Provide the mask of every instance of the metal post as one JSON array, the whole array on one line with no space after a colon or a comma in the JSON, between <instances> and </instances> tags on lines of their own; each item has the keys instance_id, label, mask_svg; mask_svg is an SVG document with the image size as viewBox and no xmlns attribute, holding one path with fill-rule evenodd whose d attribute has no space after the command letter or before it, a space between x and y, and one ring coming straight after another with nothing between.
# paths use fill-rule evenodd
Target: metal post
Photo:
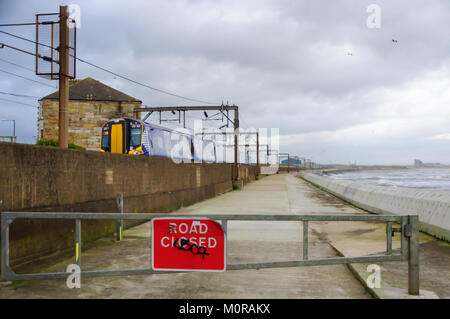
<instances>
[{"instance_id":1,"label":"metal post","mask_svg":"<svg viewBox=\"0 0 450 319\"><path fill-rule=\"evenodd\" d=\"M68 6L60 6L59 29L60 27L59 56L59 126L59 130L58 143L59 147L66 148L68 147L68 120L67 113L69 101L69 56L68 52L69 40L69 31L67 23L68 17Z\"/></svg>"},{"instance_id":2,"label":"metal post","mask_svg":"<svg viewBox=\"0 0 450 319\"><path fill-rule=\"evenodd\" d=\"M411 233L408 239L408 293L412 295L419 295L420 286L419 281L419 223L418 216L408 216L409 224L411 228Z\"/></svg>"},{"instance_id":3,"label":"metal post","mask_svg":"<svg viewBox=\"0 0 450 319\"><path fill-rule=\"evenodd\" d=\"M3 278L5 278L7 271L8 268L9 270L9 223L7 219L2 216L1 221L1 273Z\"/></svg>"},{"instance_id":4,"label":"metal post","mask_svg":"<svg viewBox=\"0 0 450 319\"><path fill-rule=\"evenodd\" d=\"M406 235L407 226L408 222L408 216L402 216L401 223L401 252L402 260L407 260L408 256L408 239Z\"/></svg>"},{"instance_id":5,"label":"metal post","mask_svg":"<svg viewBox=\"0 0 450 319\"><path fill-rule=\"evenodd\" d=\"M288 173L290 173L290 156L288 153Z\"/></svg>"},{"instance_id":6,"label":"metal post","mask_svg":"<svg viewBox=\"0 0 450 319\"><path fill-rule=\"evenodd\" d=\"M303 260L308 260L308 221L304 220L306 221L303 221Z\"/></svg>"},{"instance_id":7,"label":"metal post","mask_svg":"<svg viewBox=\"0 0 450 319\"><path fill-rule=\"evenodd\" d=\"M75 254L76 252L75 260L77 265L81 268L81 243L82 245L81 236L81 221L80 219L76 219L75 222L75 232L76 250Z\"/></svg>"},{"instance_id":8,"label":"metal post","mask_svg":"<svg viewBox=\"0 0 450 319\"><path fill-rule=\"evenodd\" d=\"M235 145L234 150L234 162L235 160L234 167L235 171L234 176L235 181L239 180L238 162L239 148L239 138L238 140L239 134L239 117L238 110L237 107L234 111L234 141Z\"/></svg>"},{"instance_id":9,"label":"metal post","mask_svg":"<svg viewBox=\"0 0 450 319\"><path fill-rule=\"evenodd\" d=\"M260 166L259 159L259 132L257 132L256 135L256 150L257 156L256 161L257 159L258 175L260 171L259 170L259 164Z\"/></svg>"},{"instance_id":10,"label":"metal post","mask_svg":"<svg viewBox=\"0 0 450 319\"><path fill-rule=\"evenodd\" d=\"M123 230L123 219L118 219L116 223L116 240L120 241L122 240ZM123 214L124 213L123 208L123 193L118 193L120 194L117 194L116 200L118 208L118 212L119 214Z\"/></svg>"},{"instance_id":11,"label":"metal post","mask_svg":"<svg viewBox=\"0 0 450 319\"><path fill-rule=\"evenodd\" d=\"M228 239L227 226L228 220L224 219L225 220L221 220L222 228L225 234L225 250L224 254L225 258L225 265L227 265L227 249Z\"/></svg>"},{"instance_id":12,"label":"metal post","mask_svg":"<svg viewBox=\"0 0 450 319\"><path fill-rule=\"evenodd\" d=\"M392 253L392 222L387 222L386 225L386 235L387 243L386 250L386 254L391 255Z\"/></svg>"}]
</instances>

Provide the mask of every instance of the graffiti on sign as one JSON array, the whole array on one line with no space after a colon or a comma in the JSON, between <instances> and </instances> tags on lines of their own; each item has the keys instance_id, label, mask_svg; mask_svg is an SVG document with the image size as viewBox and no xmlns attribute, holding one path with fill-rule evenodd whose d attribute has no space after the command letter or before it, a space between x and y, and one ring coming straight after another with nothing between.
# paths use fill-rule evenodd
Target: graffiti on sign
<instances>
[{"instance_id":1,"label":"graffiti on sign","mask_svg":"<svg viewBox=\"0 0 450 319\"><path fill-rule=\"evenodd\" d=\"M181 239L180 241L180 245L177 245L178 239L177 239L174 244L174 247L185 251L191 251L194 255L201 254L203 259L204 259L205 255L209 255L210 254L206 252L206 247L202 246L198 246L185 239Z\"/></svg>"}]
</instances>

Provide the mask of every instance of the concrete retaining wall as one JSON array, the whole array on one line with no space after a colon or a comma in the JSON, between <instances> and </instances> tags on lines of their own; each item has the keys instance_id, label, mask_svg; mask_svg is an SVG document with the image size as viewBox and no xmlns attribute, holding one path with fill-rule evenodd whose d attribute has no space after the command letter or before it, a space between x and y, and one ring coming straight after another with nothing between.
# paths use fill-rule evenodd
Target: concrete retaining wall
<instances>
[{"instance_id":1,"label":"concrete retaining wall","mask_svg":"<svg viewBox=\"0 0 450 319\"><path fill-rule=\"evenodd\" d=\"M401 215L416 214L419 216L420 230L442 239L450 241L450 191L446 190L414 189L410 188L390 187L370 185L343 180L337 180L332 178L310 173L301 175L304 179L342 199L366 210L376 213Z\"/></svg>"},{"instance_id":2,"label":"concrete retaining wall","mask_svg":"<svg viewBox=\"0 0 450 319\"><path fill-rule=\"evenodd\" d=\"M232 189L233 164L176 164L166 158L134 157L127 155L74 150L10 143L0 143L0 211L101 212L117 212L116 194L124 192L124 211L128 213L165 213L223 193ZM12 264L17 263L60 250L74 247L74 222L61 220L17 220L11 225L10 232L11 247L10 254ZM115 221L83 221L82 241L90 241L115 231ZM257 167L241 165L239 169L244 183L254 180L257 173Z\"/></svg>"}]
</instances>

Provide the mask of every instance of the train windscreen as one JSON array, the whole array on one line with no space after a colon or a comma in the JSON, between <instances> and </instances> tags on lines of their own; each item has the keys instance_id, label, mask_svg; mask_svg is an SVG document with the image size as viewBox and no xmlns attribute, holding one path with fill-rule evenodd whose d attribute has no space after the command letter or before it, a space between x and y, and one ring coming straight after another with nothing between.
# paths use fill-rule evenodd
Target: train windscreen
<instances>
[{"instance_id":1,"label":"train windscreen","mask_svg":"<svg viewBox=\"0 0 450 319\"><path fill-rule=\"evenodd\" d=\"M110 138L109 129L108 127L103 127L102 131L101 148L102 149L105 151L109 151L109 142Z\"/></svg>"},{"instance_id":2,"label":"train windscreen","mask_svg":"<svg viewBox=\"0 0 450 319\"><path fill-rule=\"evenodd\" d=\"M131 124L130 133L130 145L131 149L133 149L139 147L141 144L141 127L143 127L139 124Z\"/></svg>"}]
</instances>

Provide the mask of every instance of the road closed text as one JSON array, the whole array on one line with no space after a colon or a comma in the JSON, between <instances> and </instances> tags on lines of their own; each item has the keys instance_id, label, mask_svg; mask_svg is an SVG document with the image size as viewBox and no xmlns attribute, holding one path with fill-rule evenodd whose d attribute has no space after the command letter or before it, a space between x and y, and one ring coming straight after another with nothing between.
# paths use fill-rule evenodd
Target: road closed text
<instances>
[{"instance_id":1,"label":"road closed text","mask_svg":"<svg viewBox=\"0 0 450 319\"><path fill-rule=\"evenodd\" d=\"M193 271L225 271L226 265L226 258L225 253L226 239L225 234L220 223L216 221L204 218L156 218L152 220L152 266L154 270Z\"/></svg>"},{"instance_id":2,"label":"road closed text","mask_svg":"<svg viewBox=\"0 0 450 319\"><path fill-rule=\"evenodd\" d=\"M170 223L169 226L168 235L161 238L161 246L166 248L169 247L175 247L176 244L184 240L199 247L214 248L217 246L217 241L215 237L208 237L204 235L208 233L208 225L199 221L195 222L195 220L189 227L187 223ZM182 235L188 235L186 236L179 236Z\"/></svg>"}]
</instances>

